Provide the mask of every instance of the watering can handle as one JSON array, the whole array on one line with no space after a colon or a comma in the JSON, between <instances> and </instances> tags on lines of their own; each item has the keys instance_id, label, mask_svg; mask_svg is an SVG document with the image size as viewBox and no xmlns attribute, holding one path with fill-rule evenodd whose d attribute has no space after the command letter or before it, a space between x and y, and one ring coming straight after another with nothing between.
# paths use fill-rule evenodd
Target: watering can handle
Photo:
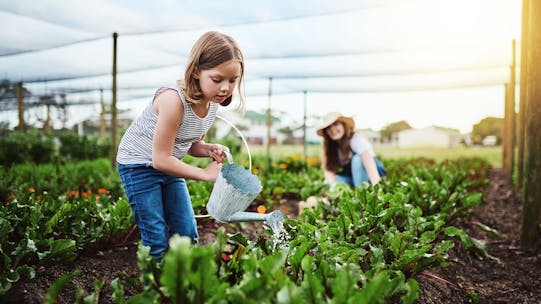
<instances>
[{"instance_id":1,"label":"watering can handle","mask_svg":"<svg viewBox=\"0 0 541 304\"><path fill-rule=\"evenodd\" d=\"M243 135L237 127L232 123L223 117L219 115L216 115L216 117L222 120L231 126L238 133L242 140L244 144L248 154L249 160L249 170L251 173L252 169L252 162L250 150L247 142ZM231 155L229 151L227 150L225 151L229 163L233 163L233 160Z\"/></svg>"}]
</instances>

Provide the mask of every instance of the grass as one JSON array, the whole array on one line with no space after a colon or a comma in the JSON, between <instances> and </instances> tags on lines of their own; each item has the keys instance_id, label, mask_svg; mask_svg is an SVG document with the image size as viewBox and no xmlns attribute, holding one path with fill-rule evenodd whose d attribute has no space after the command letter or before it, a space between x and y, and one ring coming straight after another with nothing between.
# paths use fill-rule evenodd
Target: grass
<instances>
[{"instance_id":1,"label":"grass","mask_svg":"<svg viewBox=\"0 0 541 304\"><path fill-rule=\"evenodd\" d=\"M493 167L498 168L502 166L502 148L498 146L496 147L470 147L461 146L453 148L436 148L432 147L420 148L407 148L385 147L377 147L375 150L377 155L382 157L383 159L388 158L407 158L424 157L432 159L439 162L448 159L455 159L463 157L479 157L488 161Z\"/></svg>"},{"instance_id":2,"label":"grass","mask_svg":"<svg viewBox=\"0 0 541 304\"><path fill-rule=\"evenodd\" d=\"M468 147L462 146L451 148L438 148L430 147L408 148L400 148L392 146L375 146L375 153L382 159L411 158L424 157L432 159L439 162L446 159L454 159L464 157L479 157L487 160L493 167L498 168L502 166L502 146L490 147ZM275 145L270 147L270 153L272 158L278 158L295 154L303 154L303 145ZM317 145L307 145L307 156L319 156L321 147ZM266 146L250 146L250 150L253 155L265 155L267 150Z\"/></svg>"}]
</instances>

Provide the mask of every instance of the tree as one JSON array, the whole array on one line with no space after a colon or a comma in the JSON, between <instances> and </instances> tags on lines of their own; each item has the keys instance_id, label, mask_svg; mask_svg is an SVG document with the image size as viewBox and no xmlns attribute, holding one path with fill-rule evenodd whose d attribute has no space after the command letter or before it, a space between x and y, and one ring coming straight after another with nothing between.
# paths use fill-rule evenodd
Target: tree
<instances>
[{"instance_id":1,"label":"tree","mask_svg":"<svg viewBox=\"0 0 541 304\"><path fill-rule=\"evenodd\" d=\"M473 126L471 137L474 144L481 144L483 139L487 136L494 135L497 139L496 144L500 144L502 140L503 126L503 118L493 117L488 117L483 119L479 122Z\"/></svg>"},{"instance_id":2,"label":"tree","mask_svg":"<svg viewBox=\"0 0 541 304\"><path fill-rule=\"evenodd\" d=\"M403 120L401 121L396 122L386 125L381 131L381 135L382 139L387 141L391 141L394 135L401 131L413 128L409 125L409 123Z\"/></svg>"}]
</instances>

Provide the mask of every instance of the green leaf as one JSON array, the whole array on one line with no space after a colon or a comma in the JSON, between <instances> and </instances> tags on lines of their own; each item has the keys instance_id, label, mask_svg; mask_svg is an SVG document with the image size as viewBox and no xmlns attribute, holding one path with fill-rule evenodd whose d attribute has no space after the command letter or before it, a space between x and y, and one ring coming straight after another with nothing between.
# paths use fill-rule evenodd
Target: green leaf
<instances>
[{"instance_id":1,"label":"green leaf","mask_svg":"<svg viewBox=\"0 0 541 304\"><path fill-rule=\"evenodd\" d=\"M420 260L425 254L427 252L432 248L430 245L426 245L419 248L405 250L403 254L400 257L396 264L397 264L399 270L401 270L412 263L413 262Z\"/></svg>"},{"instance_id":2,"label":"green leaf","mask_svg":"<svg viewBox=\"0 0 541 304\"><path fill-rule=\"evenodd\" d=\"M489 232L492 237L499 238L500 235L498 230L492 228L478 221L473 221L472 224L476 225L481 228L481 230L488 232Z\"/></svg>"},{"instance_id":3,"label":"green leaf","mask_svg":"<svg viewBox=\"0 0 541 304\"><path fill-rule=\"evenodd\" d=\"M386 271L376 273L368 282L366 282L363 286L359 293L356 294L353 298L353 303L366 303L381 304L385 303L385 299L384 295L389 293L389 291L394 288L389 285L390 280L389 273Z\"/></svg>"},{"instance_id":4,"label":"green leaf","mask_svg":"<svg viewBox=\"0 0 541 304\"><path fill-rule=\"evenodd\" d=\"M37 252L38 256L41 262L47 262L53 260L61 260L65 261L70 262L74 261L76 257L76 247L75 241L67 239L57 239L59 240L54 240L50 246L50 250L43 252Z\"/></svg>"},{"instance_id":5,"label":"green leaf","mask_svg":"<svg viewBox=\"0 0 541 304\"><path fill-rule=\"evenodd\" d=\"M422 244L428 244L432 242L436 239L436 233L433 231L426 231L421 234L419 241Z\"/></svg>"},{"instance_id":6,"label":"green leaf","mask_svg":"<svg viewBox=\"0 0 541 304\"><path fill-rule=\"evenodd\" d=\"M93 283L94 291L90 294L85 297L84 298L84 303L89 304L98 304L99 300L99 294L104 284L103 283L101 280L95 280Z\"/></svg>"},{"instance_id":7,"label":"green leaf","mask_svg":"<svg viewBox=\"0 0 541 304\"><path fill-rule=\"evenodd\" d=\"M308 241L303 243L299 246L294 249L294 254L289 257L289 261L292 266L293 267L298 271L300 268L302 260L309 250L315 247L316 243L312 241Z\"/></svg>"},{"instance_id":8,"label":"green leaf","mask_svg":"<svg viewBox=\"0 0 541 304\"><path fill-rule=\"evenodd\" d=\"M164 293L170 297L174 303L185 303L189 302L187 289L189 285L188 276L191 266L191 260L190 251L192 246L190 238L175 235L170 239L169 249L165 255L163 269L160 279Z\"/></svg>"},{"instance_id":9,"label":"green leaf","mask_svg":"<svg viewBox=\"0 0 541 304\"><path fill-rule=\"evenodd\" d=\"M356 285L356 281L352 275L352 272L349 266L341 268L336 274L336 278L333 281L331 286L333 293L333 302L338 303L347 303L356 292L358 292L358 289Z\"/></svg>"},{"instance_id":10,"label":"green leaf","mask_svg":"<svg viewBox=\"0 0 541 304\"><path fill-rule=\"evenodd\" d=\"M308 303L303 294L301 288L290 281L287 281L285 285L280 289L276 295L276 299L277 303L297 303L301 304Z\"/></svg>"},{"instance_id":11,"label":"green leaf","mask_svg":"<svg viewBox=\"0 0 541 304\"><path fill-rule=\"evenodd\" d=\"M409 279L405 285L404 286L405 294L400 297L401 300L403 304L413 304L419 297L419 286L418 282L414 279Z\"/></svg>"},{"instance_id":12,"label":"green leaf","mask_svg":"<svg viewBox=\"0 0 541 304\"><path fill-rule=\"evenodd\" d=\"M62 289L69 283L73 280L74 276L79 274L81 271L80 269L76 269L76 270L72 272L62 276L54 282L47 292L44 299L46 304L51 304L58 303L58 297Z\"/></svg>"},{"instance_id":13,"label":"green leaf","mask_svg":"<svg viewBox=\"0 0 541 304\"><path fill-rule=\"evenodd\" d=\"M301 282L302 293L307 302L312 303L323 303L323 296L324 288L319 278L311 273L305 273L305 276L303 282Z\"/></svg>"},{"instance_id":14,"label":"green leaf","mask_svg":"<svg viewBox=\"0 0 541 304\"><path fill-rule=\"evenodd\" d=\"M126 303L125 298L124 286L120 282L118 277L111 281L110 285L113 291L111 297L114 302L118 304L124 304Z\"/></svg>"}]
</instances>

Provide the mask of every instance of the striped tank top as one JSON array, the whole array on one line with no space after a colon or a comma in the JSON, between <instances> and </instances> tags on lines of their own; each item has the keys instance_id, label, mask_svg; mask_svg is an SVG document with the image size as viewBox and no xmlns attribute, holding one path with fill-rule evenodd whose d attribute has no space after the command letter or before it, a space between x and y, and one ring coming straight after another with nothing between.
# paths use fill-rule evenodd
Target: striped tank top
<instances>
[{"instance_id":1,"label":"striped tank top","mask_svg":"<svg viewBox=\"0 0 541 304\"><path fill-rule=\"evenodd\" d=\"M139 117L135 119L126 131L120 142L116 159L119 164L143 164L148 166L152 166L152 143L154 131L157 122L158 116L153 108L153 103L156 97L167 89L175 89L178 93L183 104L184 112L181 124L176 134L172 155L181 160L186 154L193 143L201 139L214 122L217 110L217 104L212 102L210 104L209 110L206 116L202 118L196 115L192 108L191 103L186 102L185 97L181 88L177 86L173 87L163 87L158 89L152 100Z\"/></svg>"}]
</instances>

